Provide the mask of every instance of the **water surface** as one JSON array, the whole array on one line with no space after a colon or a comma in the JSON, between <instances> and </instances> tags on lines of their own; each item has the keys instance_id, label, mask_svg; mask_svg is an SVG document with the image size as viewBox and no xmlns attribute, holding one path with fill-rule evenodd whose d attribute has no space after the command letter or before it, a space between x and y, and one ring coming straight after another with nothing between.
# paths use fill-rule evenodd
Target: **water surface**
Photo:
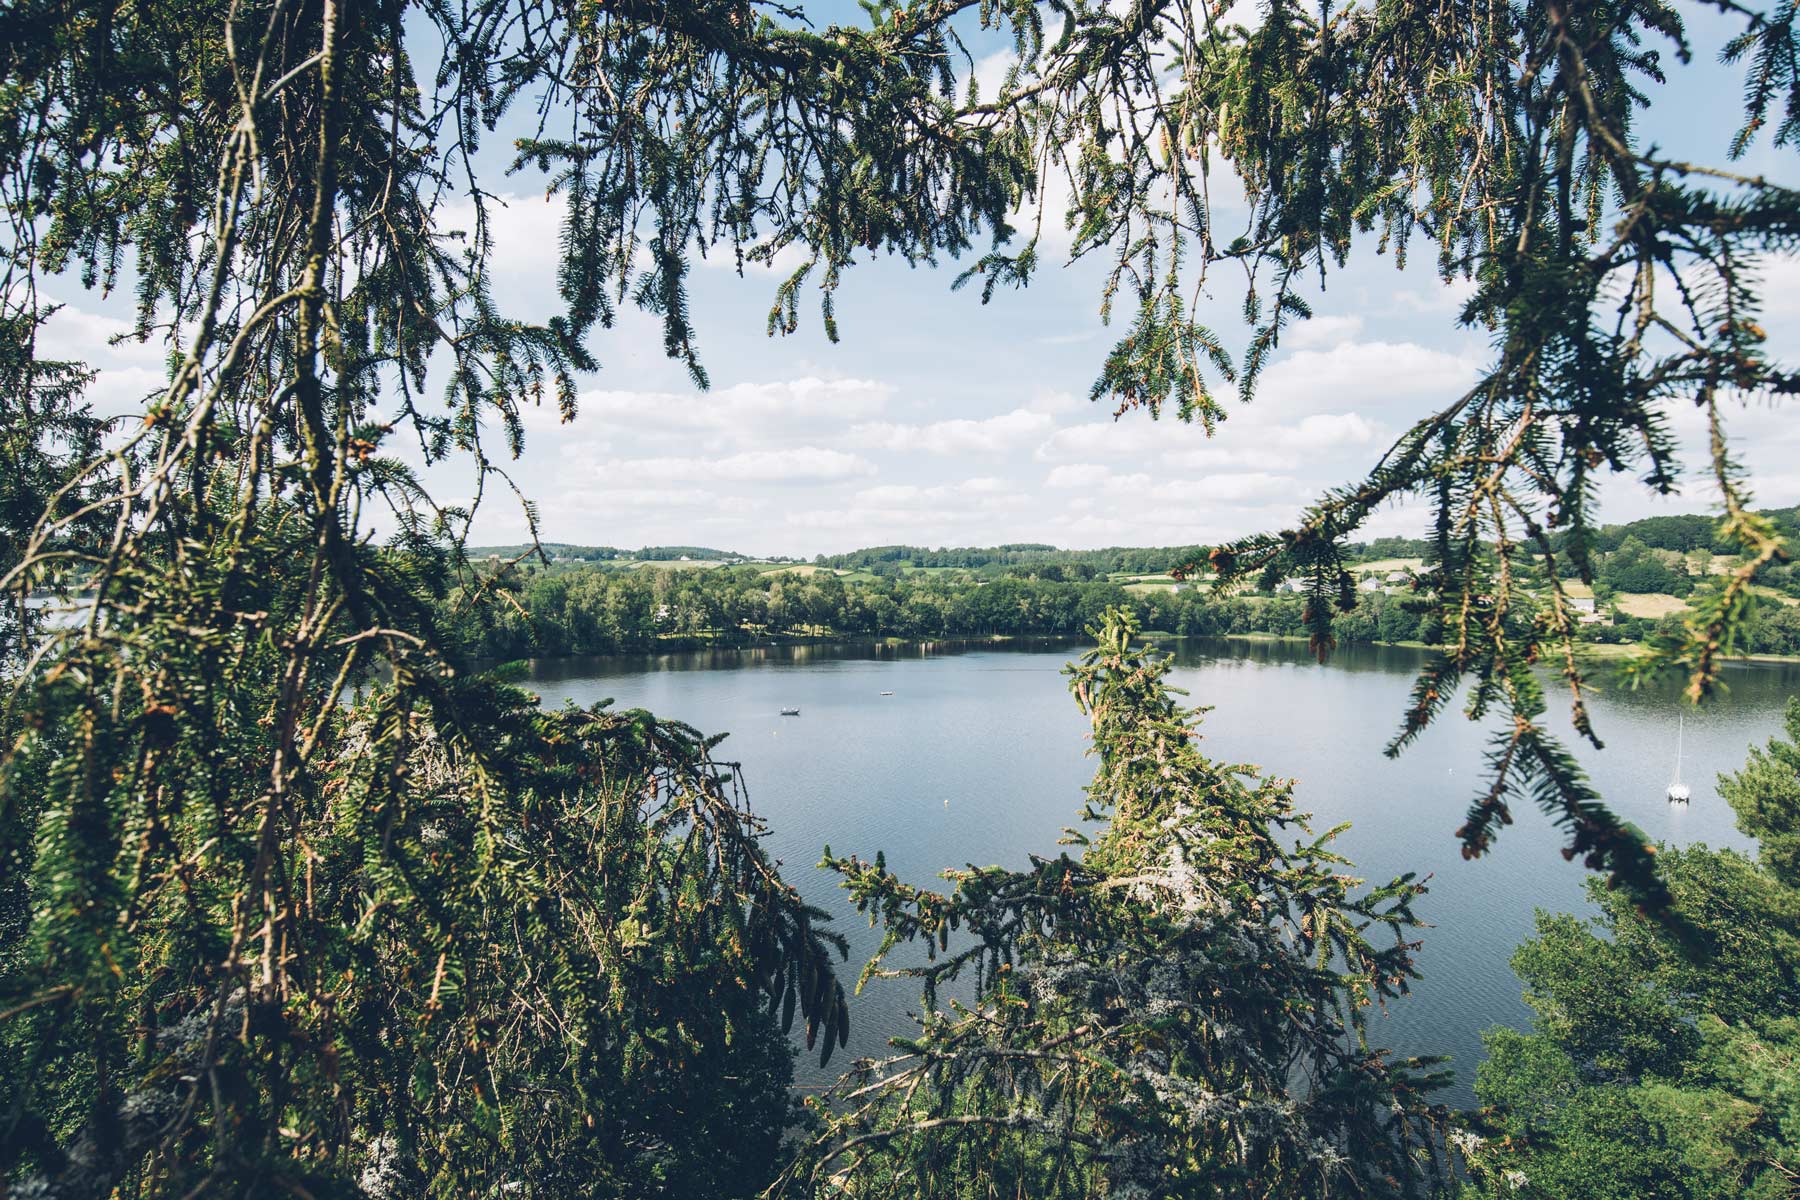
<instances>
[{"instance_id":1,"label":"water surface","mask_svg":"<svg viewBox=\"0 0 1800 1200\"><path fill-rule=\"evenodd\" d=\"M943 868L975 863L1023 867L1030 853L1055 854L1060 831L1074 820L1094 765L1087 758L1086 725L1067 691L1062 669L1084 647L1072 643L1029 646L858 648L803 646L539 662L528 683L548 705L606 699L731 735L716 754L742 763L753 806L771 823L770 848L807 898L834 912L853 945L850 979L879 940L816 863L824 846L869 857L882 849L891 868L914 883L932 885ZM1213 706L1202 727L1204 752L1297 780L1296 797L1318 829L1354 822L1338 844L1364 878L1383 881L1408 870L1434 876L1416 910L1428 922L1414 994L1374 1019L1373 1039L1400 1052L1452 1055L1460 1083L1445 1099L1467 1103L1483 1028L1530 1022L1507 958L1532 928L1533 911L1585 908L1582 869L1561 859L1559 832L1536 811L1518 811L1487 858L1464 862L1454 836L1481 777L1484 732L1453 712L1396 761L1380 751L1399 723L1423 651L1351 646L1320 667L1298 643L1187 639L1165 643L1179 664L1172 678L1193 704ZM1724 699L1686 715L1684 776L1694 790L1690 807L1672 807L1663 796L1674 766L1679 691L1599 690L1590 704L1605 751L1584 748L1582 759L1612 807L1659 840L1745 847L1713 782L1779 729L1786 698L1800 689L1800 666L1735 667ZM851 1054L879 1054L917 1006L917 991L903 981L875 981L852 1004Z\"/></svg>"}]
</instances>

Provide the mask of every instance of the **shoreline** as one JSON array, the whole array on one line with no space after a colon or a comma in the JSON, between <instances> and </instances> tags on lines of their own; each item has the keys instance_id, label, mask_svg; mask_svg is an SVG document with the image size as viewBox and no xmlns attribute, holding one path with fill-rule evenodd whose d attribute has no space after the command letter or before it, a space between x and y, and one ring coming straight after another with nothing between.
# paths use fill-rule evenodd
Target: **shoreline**
<instances>
[{"instance_id":1,"label":"shoreline","mask_svg":"<svg viewBox=\"0 0 1800 1200\"><path fill-rule=\"evenodd\" d=\"M1617 661L1641 657L1644 649L1642 643L1575 643L1577 659ZM1304 636L1257 632L1192 636L1228 640L1305 643L1310 640ZM1726 663L1777 665L1800 664L1800 655L1754 654L1737 654L1723 658ZM1342 644L1349 645L1430 650L1438 649L1437 645L1414 640L1392 641L1371 640Z\"/></svg>"},{"instance_id":2,"label":"shoreline","mask_svg":"<svg viewBox=\"0 0 1800 1200\"><path fill-rule=\"evenodd\" d=\"M938 647L977 648L983 646L1080 642L1085 640L1082 634L1034 633L1026 634L989 634L935 637L786 635L765 639L721 641L688 637L672 637L657 645L601 652L530 656L516 662L553 663L593 658L640 657L712 651L751 651L805 647L893 649L912 648L927 650ZM1184 635L1164 630L1143 630L1138 636L1157 644L1169 641L1205 640L1307 644L1308 636L1258 632ZM1576 658L1590 662L1621 662L1642 656L1643 648L1640 643L1576 643ZM1724 659L1729 663L1752 665L1800 665L1800 655L1740 654ZM1390 641L1371 640L1342 643L1342 647L1352 646L1432 651L1439 646L1414 640ZM490 661L483 669L491 669L505 664Z\"/></svg>"}]
</instances>

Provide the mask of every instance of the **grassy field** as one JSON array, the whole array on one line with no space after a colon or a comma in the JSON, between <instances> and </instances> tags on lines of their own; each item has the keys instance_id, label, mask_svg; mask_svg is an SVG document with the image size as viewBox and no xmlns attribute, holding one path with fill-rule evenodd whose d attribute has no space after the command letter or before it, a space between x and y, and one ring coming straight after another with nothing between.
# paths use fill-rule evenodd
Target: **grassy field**
<instances>
[{"instance_id":1,"label":"grassy field","mask_svg":"<svg viewBox=\"0 0 1800 1200\"><path fill-rule=\"evenodd\" d=\"M618 564L623 567L632 570L645 568L668 569L710 569L725 565L723 560L629 560Z\"/></svg>"},{"instance_id":2,"label":"grassy field","mask_svg":"<svg viewBox=\"0 0 1800 1200\"><path fill-rule=\"evenodd\" d=\"M1578 643L1575 648L1578 657L1585 660L1625 661L1637 658L1646 653L1645 647L1635 644L1612 644ZM1738 662L1781 663L1800 662L1800 656L1768 654L1739 654L1730 656L1727 661Z\"/></svg>"},{"instance_id":3,"label":"grassy field","mask_svg":"<svg viewBox=\"0 0 1800 1200\"><path fill-rule=\"evenodd\" d=\"M1777 591L1773 588L1762 585L1752 585L1750 591L1760 598L1772 600L1780 604L1789 606L1800 605L1800 601Z\"/></svg>"},{"instance_id":4,"label":"grassy field","mask_svg":"<svg viewBox=\"0 0 1800 1200\"><path fill-rule=\"evenodd\" d=\"M1682 600L1666 593L1615 593L1614 604L1629 616L1656 620L1664 616L1685 611L1688 605Z\"/></svg>"},{"instance_id":5,"label":"grassy field","mask_svg":"<svg viewBox=\"0 0 1800 1200\"><path fill-rule=\"evenodd\" d=\"M1424 564L1423 558L1393 558L1357 563L1350 568L1354 573L1361 574L1373 572L1385 573L1397 570L1419 570Z\"/></svg>"},{"instance_id":6,"label":"grassy field","mask_svg":"<svg viewBox=\"0 0 1800 1200\"><path fill-rule=\"evenodd\" d=\"M821 573L829 569L813 564L794 564L776 567L761 571L761 575L786 575L809 576Z\"/></svg>"},{"instance_id":7,"label":"grassy field","mask_svg":"<svg viewBox=\"0 0 1800 1200\"><path fill-rule=\"evenodd\" d=\"M840 569L824 567L814 564L788 564L777 566L770 566L766 564L748 564L769 567L759 572L762 576L781 575L790 575L800 577L810 577L822 574L833 574L847 582L858 583L871 583L877 580L878 576L864 569Z\"/></svg>"}]
</instances>

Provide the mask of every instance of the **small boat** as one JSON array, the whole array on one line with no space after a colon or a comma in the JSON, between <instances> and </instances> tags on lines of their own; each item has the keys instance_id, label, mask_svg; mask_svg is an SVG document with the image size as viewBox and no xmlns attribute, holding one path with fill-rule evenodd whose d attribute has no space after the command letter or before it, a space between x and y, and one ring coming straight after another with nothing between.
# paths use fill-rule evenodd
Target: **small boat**
<instances>
[{"instance_id":1,"label":"small boat","mask_svg":"<svg viewBox=\"0 0 1800 1200\"><path fill-rule=\"evenodd\" d=\"M1684 714L1678 720L1677 756L1674 775L1667 791L1667 798L1671 804L1688 804L1691 798L1691 790L1681 779L1681 764L1684 727Z\"/></svg>"},{"instance_id":2,"label":"small boat","mask_svg":"<svg viewBox=\"0 0 1800 1200\"><path fill-rule=\"evenodd\" d=\"M797 707L785 707L780 709L780 715L785 716L796 716L800 715L800 709Z\"/></svg>"},{"instance_id":3,"label":"small boat","mask_svg":"<svg viewBox=\"0 0 1800 1200\"><path fill-rule=\"evenodd\" d=\"M879 693L882 696L893 696L895 693L892 691L883 691Z\"/></svg>"}]
</instances>

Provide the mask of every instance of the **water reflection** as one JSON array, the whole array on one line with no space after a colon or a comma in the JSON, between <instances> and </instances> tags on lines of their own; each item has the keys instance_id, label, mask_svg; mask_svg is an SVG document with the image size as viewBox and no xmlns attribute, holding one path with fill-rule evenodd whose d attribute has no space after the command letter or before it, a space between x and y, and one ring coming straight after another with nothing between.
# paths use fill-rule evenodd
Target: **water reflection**
<instances>
[{"instance_id":1,"label":"water reflection","mask_svg":"<svg viewBox=\"0 0 1800 1200\"><path fill-rule=\"evenodd\" d=\"M1079 645L1062 638L1034 638L1026 639L951 639L854 644L836 643L774 643L654 653L582 656L529 660L531 681L549 683L574 680L628 676L650 672L704 671L753 667L796 667L833 662L849 662L921 660L982 650L997 653L1038 653Z\"/></svg>"}]
</instances>

